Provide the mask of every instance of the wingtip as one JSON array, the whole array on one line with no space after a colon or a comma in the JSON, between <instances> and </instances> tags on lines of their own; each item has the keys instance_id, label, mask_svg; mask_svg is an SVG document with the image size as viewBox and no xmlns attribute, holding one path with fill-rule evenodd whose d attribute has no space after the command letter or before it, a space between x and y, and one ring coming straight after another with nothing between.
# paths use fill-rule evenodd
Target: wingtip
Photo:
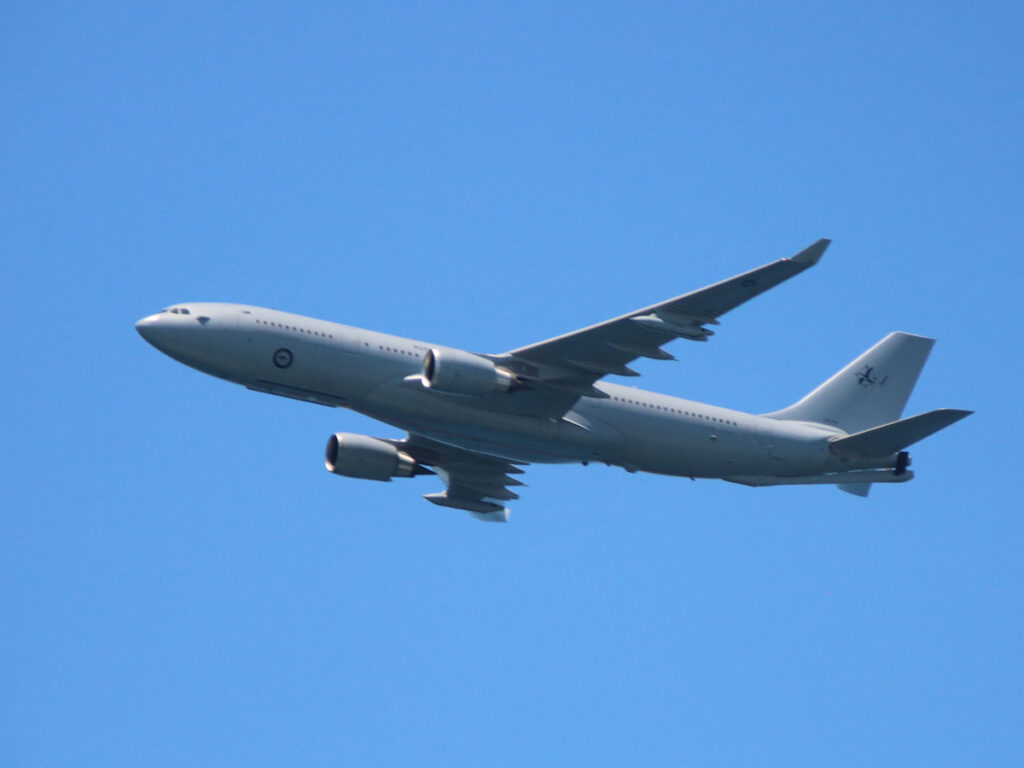
<instances>
[{"instance_id":1,"label":"wingtip","mask_svg":"<svg viewBox=\"0 0 1024 768\"><path fill-rule=\"evenodd\" d=\"M822 238L792 257L790 261L803 264L810 266L817 264L819 260L831 243L831 240L827 238Z\"/></svg>"}]
</instances>

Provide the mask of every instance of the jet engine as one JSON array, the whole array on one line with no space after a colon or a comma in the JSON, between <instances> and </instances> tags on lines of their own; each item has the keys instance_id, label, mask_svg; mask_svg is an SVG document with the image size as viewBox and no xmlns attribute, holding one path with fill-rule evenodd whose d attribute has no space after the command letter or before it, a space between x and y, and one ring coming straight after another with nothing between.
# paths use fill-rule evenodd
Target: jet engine
<instances>
[{"instance_id":1,"label":"jet engine","mask_svg":"<svg viewBox=\"0 0 1024 768\"><path fill-rule=\"evenodd\" d=\"M422 381L424 386L448 394L468 396L481 396L498 392L509 392L517 383L515 375L481 356L453 349L432 348L425 354Z\"/></svg>"},{"instance_id":2,"label":"jet engine","mask_svg":"<svg viewBox=\"0 0 1024 768\"><path fill-rule=\"evenodd\" d=\"M427 471L418 466L414 459L391 444L379 439L363 435L347 433L336 433L329 438L325 453L325 467L334 474L363 479L389 481L393 477L410 477Z\"/></svg>"}]
</instances>

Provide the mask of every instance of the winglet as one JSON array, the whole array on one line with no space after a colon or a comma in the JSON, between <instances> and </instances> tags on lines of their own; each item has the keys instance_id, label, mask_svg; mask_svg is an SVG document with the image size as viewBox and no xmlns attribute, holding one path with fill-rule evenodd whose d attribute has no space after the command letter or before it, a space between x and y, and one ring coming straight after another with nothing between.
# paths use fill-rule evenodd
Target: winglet
<instances>
[{"instance_id":1,"label":"winglet","mask_svg":"<svg viewBox=\"0 0 1024 768\"><path fill-rule=\"evenodd\" d=\"M823 238L813 244L789 259L790 261L803 264L810 266L817 264L819 260L831 243L831 239Z\"/></svg>"}]
</instances>

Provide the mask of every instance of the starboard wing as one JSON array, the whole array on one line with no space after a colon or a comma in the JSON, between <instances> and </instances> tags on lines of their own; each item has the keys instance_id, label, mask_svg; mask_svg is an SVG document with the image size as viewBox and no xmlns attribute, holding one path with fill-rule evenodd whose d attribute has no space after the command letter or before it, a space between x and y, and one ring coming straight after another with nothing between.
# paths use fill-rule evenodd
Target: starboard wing
<instances>
[{"instance_id":1,"label":"starboard wing","mask_svg":"<svg viewBox=\"0 0 1024 768\"><path fill-rule=\"evenodd\" d=\"M583 329L495 356L490 358L523 377L577 395L595 397L604 396L592 383L609 374L635 376L640 374L627 367L628 363L640 357L663 360L676 359L660 347L678 337L705 342L714 332L705 326L718 324L720 316L816 264L830 243L829 239L822 239L790 258L782 259L703 288Z\"/></svg>"}]
</instances>

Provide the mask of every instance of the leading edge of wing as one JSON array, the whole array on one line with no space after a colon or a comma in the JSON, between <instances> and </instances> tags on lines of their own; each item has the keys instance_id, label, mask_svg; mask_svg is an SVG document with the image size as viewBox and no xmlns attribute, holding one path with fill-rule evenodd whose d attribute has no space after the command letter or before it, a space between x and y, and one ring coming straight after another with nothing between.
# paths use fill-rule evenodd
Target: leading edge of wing
<instances>
[{"instance_id":1,"label":"leading edge of wing","mask_svg":"<svg viewBox=\"0 0 1024 768\"><path fill-rule=\"evenodd\" d=\"M510 351L494 358L506 361L510 358L542 366L535 374L540 380L555 380L562 378L592 382L608 374L636 375L624 365L637 358L674 359L659 346L677 338L705 341L713 332L705 324L718 324L718 317L817 264L831 240L821 239L793 256L777 260L711 285L588 327Z\"/></svg>"}]
</instances>

